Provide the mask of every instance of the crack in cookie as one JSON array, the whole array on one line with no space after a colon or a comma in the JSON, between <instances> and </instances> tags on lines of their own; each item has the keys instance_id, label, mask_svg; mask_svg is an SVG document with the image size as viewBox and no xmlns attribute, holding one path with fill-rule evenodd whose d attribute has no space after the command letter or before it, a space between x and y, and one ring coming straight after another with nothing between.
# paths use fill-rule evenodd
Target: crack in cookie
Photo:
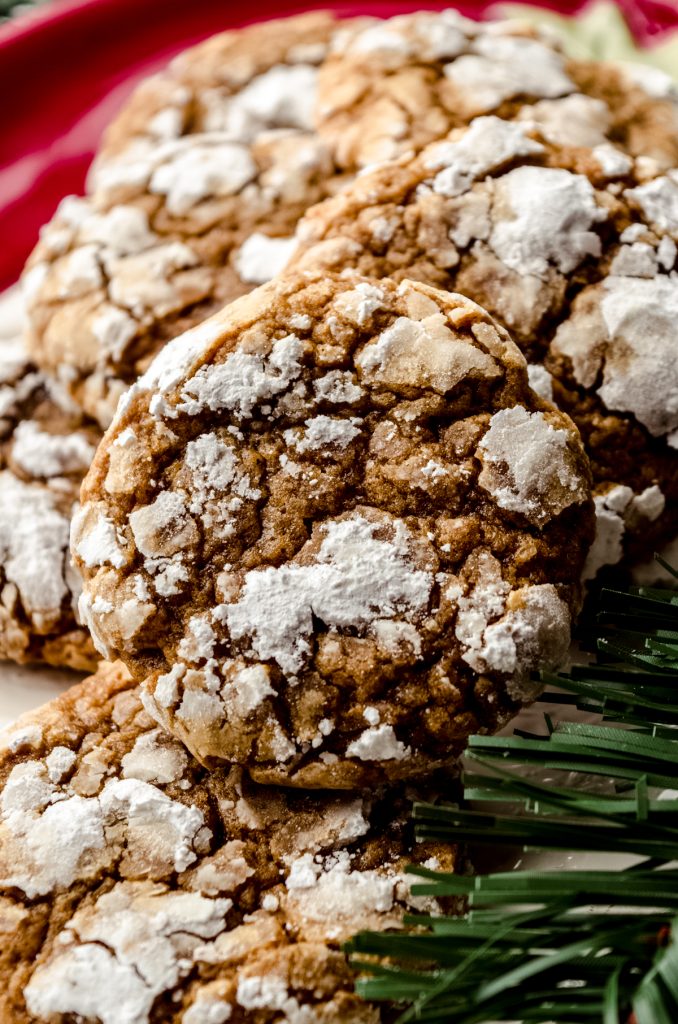
<instances>
[{"instance_id":1,"label":"crack in cookie","mask_svg":"<svg viewBox=\"0 0 678 1024\"><path fill-rule=\"evenodd\" d=\"M567 648L571 614L577 609L581 568L591 539L592 513L588 464L573 424L529 388L525 360L506 334L477 304L411 281L397 283L329 273L281 276L167 346L122 403L84 485L82 507L74 522L73 553L85 580L81 609L102 652L123 658L143 684L148 711L207 765L223 760L243 764L257 780L345 788L420 774L455 756L471 732L498 728L531 695L530 672L557 661Z\"/></svg>"}]
</instances>

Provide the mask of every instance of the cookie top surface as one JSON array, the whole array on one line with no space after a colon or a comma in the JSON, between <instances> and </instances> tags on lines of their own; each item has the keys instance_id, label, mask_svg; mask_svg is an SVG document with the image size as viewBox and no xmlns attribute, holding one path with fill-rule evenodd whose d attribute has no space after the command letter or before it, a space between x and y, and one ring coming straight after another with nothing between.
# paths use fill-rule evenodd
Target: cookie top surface
<instances>
[{"instance_id":1,"label":"cookie top surface","mask_svg":"<svg viewBox=\"0 0 678 1024\"><path fill-rule=\"evenodd\" d=\"M474 116L480 91L476 79L453 75L475 61L489 63L513 82L511 98L482 108L535 119L561 135L563 127L590 145L612 138L635 153L631 130L671 144L677 133L669 100L650 99L637 84L606 81L618 72L596 72L578 64L580 82L550 41L525 35L525 27L513 22L477 25L444 13L409 16L384 23L369 18L337 23L328 14L310 14L221 34L178 57L165 71L145 81L109 130L89 178L87 200L67 199L44 231L24 277L29 303L29 347L37 365L60 378L80 407L107 427L119 396L167 341L282 269L291 255L296 221L309 207L332 193L367 160L381 159L421 145ZM532 80L529 93L516 92L517 69ZM643 140L643 153L658 148Z\"/></svg>"},{"instance_id":2,"label":"cookie top surface","mask_svg":"<svg viewBox=\"0 0 678 1024\"><path fill-rule=\"evenodd\" d=\"M630 154L651 157L667 168L678 164L678 91L669 76L641 66L569 60L559 51L557 39L517 21L473 22L450 10L439 12L420 11L365 25L352 23L337 33L318 77L318 128L332 143L339 166L356 169L416 150L480 115L494 114L539 125L552 142L592 147L612 141Z\"/></svg>"},{"instance_id":3,"label":"cookie top surface","mask_svg":"<svg viewBox=\"0 0 678 1024\"><path fill-rule=\"evenodd\" d=\"M138 691L121 665L102 665L96 675L5 731L0 741L0 1010L3 1021L51 1022L60 1017L104 1024L217 1024L231 1018L243 1021L317 1020L378 1024L380 1012L354 996L352 974L338 946L359 928L398 927L411 899L403 868L411 860L454 871L456 854L450 847L414 843L409 819L410 803L399 789L362 795L307 794L256 786L236 770L207 772L173 739L163 734L143 710Z\"/></svg>"},{"instance_id":4,"label":"cookie top surface","mask_svg":"<svg viewBox=\"0 0 678 1024\"><path fill-rule=\"evenodd\" d=\"M532 127L484 115L413 157L408 155L360 176L337 196L309 212L298 228L301 252L291 261L294 268L348 267L373 276L411 277L471 296L508 327L525 354L539 365L532 378L574 419L582 433L601 497L619 485L626 488L626 512L614 524L619 537L609 550L621 555L620 538L627 528L632 552L652 551L655 543L676 533L678 500L676 440L678 424L678 365L676 245L678 238L678 172L660 173L652 160L633 160L613 146L557 147Z\"/></svg>"},{"instance_id":5,"label":"cookie top surface","mask_svg":"<svg viewBox=\"0 0 678 1024\"><path fill-rule=\"evenodd\" d=\"M77 499L80 483L89 467L101 432L94 425L85 423L79 411L70 405L62 389L31 365L18 338L0 343L0 594L0 657L22 662L39 661L81 669L91 669L98 661L88 633L77 622L78 577L70 569L69 540L71 511Z\"/></svg>"},{"instance_id":6,"label":"cookie top surface","mask_svg":"<svg viewBox=\"0 0 678 1024\"><path fill-rule=\"evenodd\" d=\"M106 130L88 179L89 192L114 184L117 169L163 143L196 133L224 132L237 142L251 141L262 131L298 129L306 132L313 127L318 69L339 26L366 27L373 19L338 20L329 12L318 11L265 22L217 34L177 55L166 68L143 81Z\"/></svg>"},{"instance_id":7,"label":"cookie top surface","mask_svg":"<svg viewBox=\"0 0 678 1024\"><path fill-rule=\"evenodd\" d=\"M312 120L318 67L337 23L328 15L318 14L269 23L215 37L174 61L168 70L144 83L112 126L90 176L90 194L86 199L67 198L44 230L23 278L29 317L28 346L40 366L58 375L82 408L106 427L119 397L167 340L205 318L225 303L267 280L287 262L295 223L308 206L327 196L337 175L328 146L314 133Z\"/></svg>"},{"instance_id":8,"label":"cookie top surface","mask_svg":"<svg viewBox=\"0 0 678 1024\"><path fill-rule=\"evenodd\" d=\"M372 281L333 273L279 277L166 347L120 408L86 481L73 535L73 555L85 579L81 610L106 656L120 655L145 684L150 711L205 763L220 758L243 764L260 780L345 787L422 772L456 752L469 732L494 728L517 708L531 669L557 659L568 645L570 615L591 525L588 466L572 423L528 388L525 361L504 330L474 303L413 282Z\"/></svg>"}]
</instances>

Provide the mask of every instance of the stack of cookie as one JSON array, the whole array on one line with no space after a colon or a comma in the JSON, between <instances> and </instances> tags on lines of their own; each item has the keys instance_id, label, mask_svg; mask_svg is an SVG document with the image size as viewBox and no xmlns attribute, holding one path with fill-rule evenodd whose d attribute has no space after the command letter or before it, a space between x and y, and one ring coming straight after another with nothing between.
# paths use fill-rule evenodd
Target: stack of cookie
<instances>
[{"instance_id":1,"label":"stack of cookie","mask_svg":"<svg viewBox=\"0 0 678 1024\"><path fill-rule=\"evenodd\" d=\"M407 821L414 781L428 797L450 794L456 761L470 733L500 729L534 693L533 673L564 658L583 586L603 566L643 555L675 533L678 465L678 109L668 81L627 68L566 60L553 42L514 22L477 24L445 12L344 22L319 13L220 35L183 55L140 88L104 138L84 199L67 198L45 230L23 276L28 320L25 343L2 362L1 654L12 659L87 667L106 657L92 677L13 728L4 739L0 827L2 1021L192 1024L377 1022L380 1011L357 1000L340 942L360 927L398 927L410 895L402 870L409 859L454 870L455 851L414 843Z\"/></svg>"}]
</instances>

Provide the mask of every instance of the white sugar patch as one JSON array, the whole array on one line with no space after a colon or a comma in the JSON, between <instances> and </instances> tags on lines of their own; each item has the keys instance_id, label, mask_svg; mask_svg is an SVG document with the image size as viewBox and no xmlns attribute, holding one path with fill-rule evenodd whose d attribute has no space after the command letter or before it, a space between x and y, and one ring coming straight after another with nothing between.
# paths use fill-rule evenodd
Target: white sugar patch
<instances>
[{"instance_id":1,"label":"white sugar patch","mask_svg":"<svg viewBox=\"0 0 678 1024\"><path fill-rule=\"evenodd\" d=\"M37 630L42 631L54 626L61 614L61 604L68 594L65 571L69 539L69 520L59 510L55 498L48 489L38 484L28 484L19 480L8 470L0 473L0 558L8 585L16 587L21 604Z\"/></svg>"},{"instance_id":2,"label":"white sugar patch","mask_svg":"<svg viewBox=\"0 0 678 1024\"><path fill-rule=\"evenodd\" d=\"M180 146L173 155L158 166L150 177L149 190L154 193L165 195L168 212L178 215L185 215L199 202L207 198L235 195L257 175L257 168L248 149L237 143L193 136L190 148Z\"/></svg>"},{"instance_id":3,"label":"white sugar patch","mask_svg":"<svg viewBox=\"0 0 678 1024\"><path fill-rule=\"evenodd\" d=\"M526 136L524 126L489 116L476 118L458 141L437 143L425 150L425 165L432 169L442 168L433 179L431 186L434 192L450 197L461 195L470 188L472 183L519 156L529 156L543 152L544 146Z\"/></svg>"},{"instance_id":4,"label":"white sugar patch","mask_svg":"<svg viewBox=\"0 0 678 1024\"><path fill-rule=\"evenodd\" d=\"M317 69L306 62L286 65L275 65L263 73L254 77L235 94L224 98L217 90L205 90L203 98L206 108L205 128L209 132L223 132L232 138L244 142L253 142L265 130L275 128L290 128L309 131L314 129L314 114L317 86Z\"/></svg>"},{"instance_id":5,"label":"white sugar patch","mask_svg":"<svg viewBox=\"0 0 678 1024\"><path fill-rule=\"evenodd\" d=\"M525 166L516 168L494 183L494 225L490 238L490 245L498 257L507 265L521 274L545 277L552 265L565 274L572 271L588 256L600 256L601 240L590 228L606 219L607 213L597 205L593 188L587 178L562 169Z\"/></svg>"},{"instance_id":6,"label":"white sugar patch","mask_svg":"<svg viewBox=\"0 0 678 1024\"><path fill-rule=\"evenodd\" d=\"M646 523L655 521L664 511L666 502L663 494L658 486L652 485L636 495L629 486L618 485L603 495L596 495L594 499L596 514L596 530L593 543L589 551L582 575L583 580L593 579L601 568L607 565L615 565L621 561L624 551L623 543L627 528L637 529Z\"/></svg>"},{"instance_id":7,"label":"white sugar patch","mask_svg":"<svg viewBox=\"0 0 678 1024\"><path fill-rule=\"evenodd\" d=\"M547 141L564 146L576 146L592 148L605 143L611 122L610 111L606 103L600 100L578 93L552 100L543 100L522 108L518 115L518 121L537 126Z\"/></svg>"},{"instance_id":8,"label":"white sugar patch","mask_svg":"<svg viewBox=\"0 0 678 1024\"><path fill-rule=\"evenodd\" d=\"M126 843L152 854L153 861L167 870L183 871L198 858L195 850L203 850L207 834L202 812L198 808L177 803L155 787L136 779L110 779L97 797L86 797L59 791L49 777L48 766L36 761L14 767L2 795L2 822L4 855L0 860L3 886L20 888L31 899L71 885L78 879L92 877L103 867L113 863Z\"/></svg>"},{"instance_id":9,"label":"white sugar patch","mask_svg":"<svg viewBox=\"0 0 678 1024\"><path fill-rule=\"evenodd\" d=\"M295 674L301 670L310 652L309 638L314 632L314 615L327 626L339 629L349 627L364 628L376 619L423 614L433 582L431 574L414 568L409 550L410 535L402 520L392 521L392 540L379 539L376 535L380 526L356 514L349 519L329 523L323 527L324 538L313 564L289 565L248 572L238 602L218 608L218 615L227 625L233 639L251 638L253 651L261 660L274 659L286 673Z\"/></svg>"},{"instance_id":10,"label":"white sugar patch","mask_svg":"<svg viewBox=\"0 0 678 1024\"><path fill-rule=\"evenodd\" d=\"M54 435L42 430L34 421L24 420L18 424L13 436L12 455L13 462L31 476L45 478L56 477L73 473L83 474L89 467L96 449L83 434L75 432L63 435Z\"/></svg>"},{"instance_id":11,"label":"white sugar patch","mask_svg":"<svg viewBox=\"0 0 678 1024\"><path fill-rule=\"evenodd\" d=\"M602 298L601 310L609 338L605 351L602 379L598 392L608 408L632 413L656 437L678 429L678 278L661 276L652 279L609 277L605 282L605 292Z\"/></svg>"},{"instance_id":12,"label":"white sugar patch","mask_svg":"<svg viewBox=\"0 0 678 1024\"><path fill-rule=\"evenodd\" d=\"M359 737L347 746L346 753L347 757L354 757L364 761L404 760L410 753L409 748L397 738L392 726L384 724L374 726L365 730Z\"/></svg>"},{"instance_id":13,"label":"white sugar patch","mask_svg":"<svg viewBox=\"0 0 678 1024\"><path fill-rule=\"evenodd\" d=\"M527 364L528 380L531 388L539 396L547 401L553 402L553 379L551 374L547 371L545 367L539 364Z\"/></svg>"},{"instance_id":14,"label":"white sugar patch","mask_svg":"<svg viewBox=\"0 0 678 1024\"><path fill-rule=\"evenodd\" d=\"M234 256L234 265L239 276L244 282L257 285L265 283L283 271L297 247L296 237L273 237L257 232L248 237Z\"/></svg>"},{"instance_id":15,"label":"white sugar patch","mask_svg":"<svg viewBox=\"0 0 678 1024\"><path fill-rule=\"evenodd\" d=\"M555 98L575 91L575 86L565 73L563 57L554 50L533 39L480 34L471 47L476 53L463 55L445 66L444 74L458 89L463 107L475 113L483 113L493 110L506 100L519 96L542 98Z\"/></svg>"},{"instance_id":16,"label":"white sugar patch","mask_svg":"<svg viewBox=\"0 0 678 1024\"><path fill-rule=\"evenodd\" d=\"M539 667L552 667L561 660L568 648L570 637L570 618L568 608L551 584L524 587L512 593L510 585L502 579L500 564L488 551L480 555L478 577L468 596L458 596L458 612L455 630L457 638L466 648L462 658L477 672L493 671L513 677L506 689L519 700L530 672Z\"/></svg>"},{"instance_id":17,"label":"white sugar patch","mask_svg":"<svg viewBox=\"0 0 678 1024\"><path fill-rule=\"evenodd\" d=\"M374 313L384 308L385 296L382 289L366 282L361 282L351 289L342 293L335 299L334 307L343 316L359 326L364 327L370 322Z\"/></svg>"},{"instance_id":18,"label":"white sugar patch","mask_svg":"<svg viewBox=\"0 0 678 1024\"><path fill-rule=\"evenodd\" d=\"M226 916L232 905L231 899L211 899L196 893L170 891L164 886L151 882L120 882L109 892L98 898L93 906L80 909L59 936L51 959L37 967L25 989L26 1002L31 1014L44 1019L63 1014L108 1024L148 1024L157 997L174 989L193 967L194 956L205 941L214 938L226 928ZM229 1019L223 1016L211 1018L211 1024Z\"/></svg>"},{"instance_id":19,"label":"white sugar patch","mask_svg":"<svg viewBox=\"0 0 678 1024\"><path fill-rule=\"evenodd\" d=\"M491 378L498 376L500 371L494 360L486 353L450 330L445 317L440 313L431 315L422 320L415 320L402 316L362 349L354 360L365 380L383 383L396 388L428 388L445 395L469 375Z\"/></svg>"},{"instance_id":20,"label":"white sugar patch","mask_svg":"<svg viewBox=\"0 0 678 1024\"><path fill-rule=\"evenodd\" d=\"M480 486L490 493L500 507L524 514L529 521L541 526L573 504L586 501L588 497L587 482L578 469L575 456L569 446L570 438L566 430L554 428L541 412L529 413L522 405L495 413L490 420L490 428L479 444L483 466L479 479Z\"/></svg>"},{"instance_id":21,"label":"white sugar patch","mask_svg":"<svg viewBox=\"0 0 678 1024\"><path fill-rule=\"evenodd\" d=\"M625 195L637 203L650 224L661 231L678 231L678 171L671 171L666 175L655 179L633 189L627 190Z\"/></svg>"},{"instance_id":22,"label":"white sugar patch","mask_svg":"<svg viewBox=\"0 0 678 1024\"><path fill-rule=\"evenodd\" d=\"M228 355L223 363L204 367L183 385L181 411L195 416L205 408L215 411L227 409L242 418L250 418L258 403L282 393L300 375L302 368L300 360L304 347L302 342L293 334L273 342L271 352L267 357L238 350Z\"/></svg>"},{"instance_id":23,"label":"white sugar patch","mask_svg":"<svg viewBox=\"0 0 678 1024\"><path fill-rule=\"evenodd\" d=\"M364 394L363 389L356 384L354 376L350 371L331 370L314 381L314 391L318 401L326 401L335 404L352 404L360 400Z\"/></svg>"},{"instance_id":24,"label":"white sugar patch","mask_svg":"<svg viewBox=\"0 0 678 1024\"><path fill-rule=\"evenodd\" d=\"M293 446L298 453L302 454L308 451L322 451L328 449L333 449L345 450L361 433L362 420L354 417L349 419L337 418L324 415L319 415L306 421L306 427L300 435L295 430L286 430L283 435L288 445Z\"/></svg>"},{"instance_id":25,"label":"white sugar patch","mask_svg":"<svg viewBox=\"0 0 678 1024\"><path fill-rule=\"evenodd\" d=\"M196 526L188 513L185 497L177 492L169 491L161 491L153 502L136 510L129 515L129 523L138 551L150 558L160 556L169 557L181 552L197 537Z\"/></svg>"}]
</instances>

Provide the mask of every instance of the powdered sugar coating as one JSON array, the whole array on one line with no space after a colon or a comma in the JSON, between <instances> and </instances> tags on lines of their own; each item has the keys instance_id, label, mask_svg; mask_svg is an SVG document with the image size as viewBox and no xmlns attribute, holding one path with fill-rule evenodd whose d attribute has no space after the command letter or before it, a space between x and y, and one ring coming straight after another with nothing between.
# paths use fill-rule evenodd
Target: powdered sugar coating
<instances>
[{"instance_id":1,"label":"powdered sugar coating","mask_svg":"<svg viewBox=\"0 0 678 1024\"><path fill-rule=\"evenodd\" d=\"M678 171L669 171L667 175L656 178L627 192L627 196L640 207L647 221L653 228L663 231L678 233Z\"/></svg>"},{"instance_id":2,"label":"powdered sugar coating","mask_svg":"<svg viewBox=\"0 0 678 1024\"><path fill-rule=\"evenodd\" d=\"M572 439L567 430L553 427L542 412L528 413L521 405L495 413L490 422L490 427L480 444L483 467L479 479L480 485L491 493L500 506L524 515L528 520L538 525L561 512L571 504L586 500L586 486L577 469L577 453L572 447Z\"/></svg>"},{"instance_id":3,"label":"powdered sugar coating","mask_svg":"<svg viewBox=\"0 0 678 1024\"><path fill-rule=\"evenodd\" d=\"M38 631L48 632L60 615L61 605L68 592L63 570L64 558L68 545L69 527L68 518L60 512L56 499L48 490L37 485L25 484L5 470L0 477L0 544L7 583L17 589L19 599ZM23 515L17 516L17 509L23 509Z\"/></svg>"},{"instance_id":4,"label":"powdered sugar coating","mask_svg":"<svg viewBox=\"0 0 678 1024\"><path fill-rule=\"evenodd\" d=\"M600 569L608 565L616 565L622 558L624 537L627 529L646 529L661 516L665 508L665 497L657 485L649 486L639 494L634 494L630 487L619 485L594 497L596 509L596 534L585 565L583 576L584 580L593 579Z\"/></svg>"},{"instance_id":5,"label":"powdered sugar coating","mask_svg":"<svg viewBox=\"0 0 678 1024\"><path fill-rule=\"evenodd\" d=\"M678 234L674 224L675 172L659 173L658 165L592 139L593 147L554 144L525 110L518 123L484 116L425 148L419 156L406 155L389 165L366 172L340 194L309 211L298 227L299 249L289 265L297 271L351 267L363 273L399 279L408 275L436 286L463 293L482 304L511 331L533 366L531 372L542 396L555 402L576 421L587 446L599 496L619 485L639 493L656 485L665 496L665 507L646 531L639 522L625 530L621 558L649 554L678 529L678 480L675 445L678 398L675 270ZM486 152L501 154L506 143L507 163L485 161ZM516 511L520 502L511 486L502 493ZM593 100L584 107L594 120L600 109ZM521 149L520 137L537 145ZM475 157L481 170L478 178L472 168ZM554 113L540 108L546 120Z\"/></svg>"},{"instance_id":6,"label":"powdered sugar coating","mask_svg":"<svg viewBox=\"0 0 678 1024\"><path fill-rule=\"evenodd\" d=\"M562 96L574 91L574 83L566 76L563 58L551 48L538 41L525 38L485 37L481 35L471 45L472 52L447 65L444 70L445 76L459 89L473 99L471 113L478 114L498 108L505 101L524 94L544 99Z\"/></svg>"},{"instance_id":7,"label":"powdered sugar coating","mask_svg":"<svg viewBox=\"0 0 678 1024\"><path fill-rule=\"evenodd\" d=\"M286 262L296 221L307 206L328 194L334 170L330 152L313 131L317 68L335 27L332 17L319 13L221 35L184 54L165 71L144 83L111 127L90 176L88 198L65 201L44 231L27 271L29 302L29 347L41 366L59 375L78 404L106 427L119 399L170 337L201 321L216 308L272 277Z\"/></svg>"},{"instance_id":8,"label":"powdered sugar coating","mask_svg":"<svg viewBox=\"0 0 678 1024\"><path fill-rule=\"evenodd\" d=\"M600 237L591 229L606 218L606 213L596 203L594 190L586 177L558 168L521 167L513 170L500 179L494 194L494 201L507 214L496 223L489 237L490 247L506 266L524 276L544 277L553 263L564 275L571 272L588 256L599 256L601 252Z\"/></svg>"},{"instance_id":9,"label":"powdered sugar coating","mask_svg":"<svg viewBox=\"0 0 678 1024\"><path fill-rule=\"evenodd\" d=\"M540 33L519 20L472 22L447 10L439 12L420 11L391 18L376 25L355 24L338 33L331 51L319 72L319 130L336 148L340 165L350 170L412 152L479 115L493 114L540 125L547 139L560 145L591 147L614 140L627 153L652 156L664 168L675 166L678 153L678 115L669 90L649 73L646 82L617 65L566 59L552 34Z\"/></svg>"},{"instance_id":10,"label":"powdered sugar coating","mask_svg":"<svg viewBox=\"0 0 678 1024\"><path fill-rule=\"evenodd\" d=\"M209 773L187 756L179 743L158 731L142 709L137 691L121 666L102 665L97 675L21 722L21 731L34 736L30 751L3 744L0 759L0 887L5 957L0 965L0 1007L13 1021L51 1021L55 1015L70 1015L93 1024L150 1024L160 1011L168 1023L221 1024L232 1017L272 1024L285 1006L306 1019L317 1012L329 1023L350 1020L378 1024L378 1014L353 993L353 977L339 946L356 927L398 927L409 896L401 874L406 861L434 861L454 871L456 852L433 844L414 844L404 826L410 807L400 788L368 797L295 794L256 785L237 772L219 769Z\"/></svg>"},{"instance_id":11,"label":"powdered sugar coating","mask_svg":"<svg viewBox=\"0 0 678 1024\"><path fill-rule=\"evenodd\" d=\"M71 512L77 497L80 480L90 465L99 432L71 411L59 388L29 363L18 339L2 343L0 357L0 656L21 662L42 661L86 670L96 663L88 633L78 623L75 608L78 586L71 569L68 550Z\"/></svg>"},{"instance_id":12,"label":"powdered sugar coating","mask_svg":"<svg viewBox=\"0 0 678 1024\"><path fill-rule=\"evenodd\" d=\"M108 131L88 182L90 198L83 203L69 199L48 226L25 274L30 301L30 348L37 362L50 372L58 373L79 405L106 427L122 394L167 340L282 269L293 250L293 231L300 215L312 204L335 191L346 172L420 147L481 113L537 121L561 144L565 122L568 145L597 145L599 174L624 177L624 151L647 153L663 167L678 162L678 126L670 99L652 98L617 69L565 60L552 41L518 23L478 24L455 17L454 12L421 12L382 23L367 19L335 24L328 14L318 13L220 35L181 55L165 71L144 83ZM479 178L497 164L534 151L535 140L522 141L519 151L500 141L498 128L488 157L478 146L471 171ZM470 171L440 172L439 187L458 189ZM392 230L388 218L375 219L372 228L382 240ZM576 251L587 255L592 238L584 225ZM538 299L533 285L523 304L529 309ZM552 246L559 253L564 238L560 233ZM605 144L613 138L620 152Z\"/></svg>"},{"instance_id":13,"label":"powdered sugar coating","mask_svg":"<svg viewBox=\"0 0 678 1024\"><path fill-rule=\"evenodd\" d=\"M432 182L433 191L451 197L462 194L469 188L473 181L480 180L488 174L518 157L538 154L544 150L541 144L528 136L518 124L508 122L496 117L477 117L467 131L462 133L458 142L442 143L429 149L427 153L427 162L431 168L441 168Z\"/></svg>"},{"instance_id":14,"label":"powdered sugar coating","mask_svg":"<svg viewBox=\"0 0 678 1024\"><path fill-rule=\"evenodd\" d=\"M282 277L229 307L202 328L187 339L191 356L175 366L166 349L139 384L111 427L83 493L84 504L73 534L73 551L85 578L82 610L104 655L123 657L143 678L147 710L206 764L228 759L247 766L256 777L289 783L347 787L372 779L409 776L454 753L471 720L480 728L493 728L514 706L505 696L510 676L540 662L541 628L512 628L516 646L507 660L494 659L487 696L468 698L475 670L461 666L453 628L456 606L446 591L449 573L462 573L473 548L504 548L506 597L529 586L551 586L565 611L576 602L577 582L591 520L588 474L573 426L529 391L525 361L480 306L409 281L376 283L346 273ZM573 557L555 568L564 537ZM553 618L546 605L533 605L533 618ZM521 438L509 453L502 431ZM117 543L110 550L101 522ZM565 524L577 523L575 541Z\"/></svg>"},{"instance_id":15,"label":"powdered sugar coating","mask_svg":"<svg viewBox=\"0 0 678 1024\"><path fill-rule=\"evenodd\" d=\"M678 279L672 275L659 275L646 278L612 275L583 295L573 316L563 324L555 336L553 350L555 354L567 356L571 360L575 379L586 387L594 387L608 408L632 413L651 435L658 437L669 434L678 427L678 368L674 357L677 351L676 318L678 314ZM580 331L584 316L594 330L584 339ZM586 315L594 295L598 302L594 316Z\"/></svg>"},{"instance_id":16,"label":"powdered sugar coating","mask_svg":"<svg viewBox=\"0 0 678 1024\"><path fill-rule=\"evenodd\" d=\"M527 124L518 125L495 117L481 117L465 128L452 131L445 142L433 143L418 156L403 158L391 168L368 172L338 196L318 206L303 219L298 230L300 249L291 266L347 266L401 276L412 272L430 282L470 294L508 325L527 349L543 355L549 336L540 337L540 330L561 315L570 278L575 271L584 275L603 254L602 238L608 231L612 197L598 180L583 171L589 167L579 155L557 150ZM387 240L370 231L371 222L388 220L391 227Z\"/></svg>"},{"instance_id":17,"label":"powdered sugar coating","mask_svg":"<svg viewBox=\"0 0 678 1024\"><path fill-rule=\"evenodd\" d=\"M546 140L557 145L568 145L593 147L605 144L612 120L609 108L602 100L578 93L574 93L562 98L540 101L521 110L517 119L527 124L536 125Z\"/></svg>"},{"instance_id":18,"label":"powdered sugar coating","mask_svg":"<svg viewBox=\"0 0 678 1024\"><path fill-rule=\"evenodd\" d=\"M312 563L248 573L238 602L217 609L215 614L224 619L233 640L250 637L252 649L261 660L273 659L286 674L294 675L301 670L310 651L307 638L314 632L313 616L319 618L332 630L347 626L364 627L373 621L376 612L383 616L420 614L427 608L433 581L431 573L411 568L409 549L413 541L401 520L393 523L393 539L376 539L379 524L357 514L345 520L330 522L321 530L322 541L316 558Z\"/></svg>"},{"instance_id":19,"label":"powdered sugar coating","mask_svg":"<svg viewBox=\"0 0 678 1024\"><path fill-rule=\"evenodd\" d=\"M196 949L224 930L231 900L209 900L196 893L163 893L151 883L121 884L101 897L90 911L76 913L60 937L62 947L50 966L37 970L25 990L27 1009L38 1019L48 1019L53 1013L73 1013L85 1019L98 1019L104 1024L126 1024L130 1021L147 1021L157 997L176 986L192 967Z\"/></svg>"}]
</instances>

